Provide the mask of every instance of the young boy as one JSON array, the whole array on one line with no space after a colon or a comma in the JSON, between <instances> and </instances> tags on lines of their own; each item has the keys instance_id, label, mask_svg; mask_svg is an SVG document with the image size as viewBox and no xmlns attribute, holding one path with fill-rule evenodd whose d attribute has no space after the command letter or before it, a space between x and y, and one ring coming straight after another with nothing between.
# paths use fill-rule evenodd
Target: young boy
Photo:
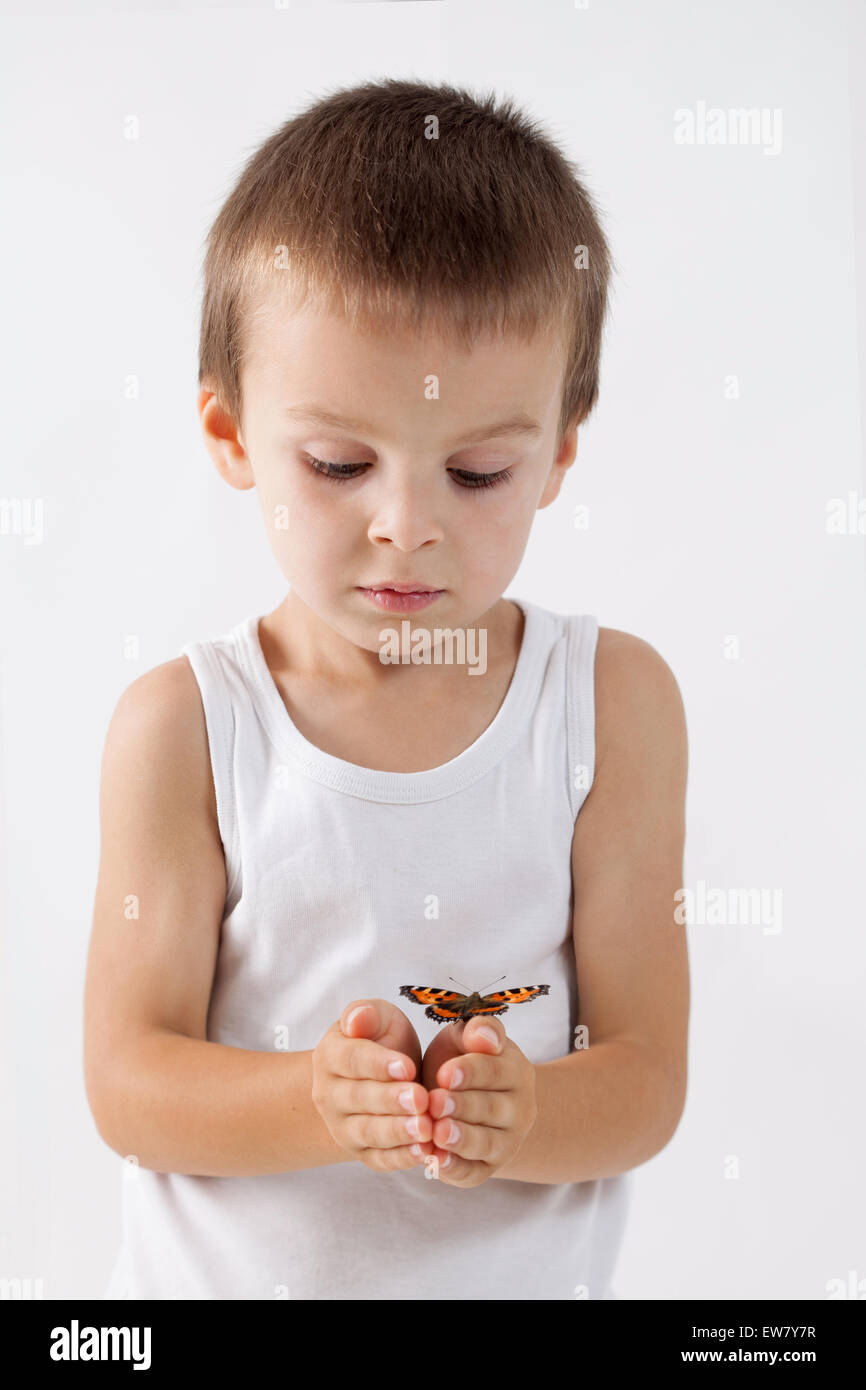
<instances>
[{"instance_id":1,"label":"young boy","mask_svg":"<svg viewBox=\"0 0 866 1390\"><path fill-rule=\"evenodd\" d=\"M666 662L643 640L503 594L519 567L535 511L554 502L576 451L577 428L594 404L611 258L591 199L558 148L513 106L448 87L387 79L331 94L285 125L253 155L211 230L206 258L198 404L206 448L226 483L258 491L270 545L290 589L280 605L138 678L122 695L107 734L101 788L101 859L86 989L85 1071L89 1101L101 1136L124 1159L124 1243L106 1296L136 1299L607 1299L626 1212L627 1172L663 1149L684 1108L689 984L684 930L673 918L683 859L686 739L680 691ZM488 988L487 1012L461 1014L460 994Z\"/></svg>"}]
</instances>

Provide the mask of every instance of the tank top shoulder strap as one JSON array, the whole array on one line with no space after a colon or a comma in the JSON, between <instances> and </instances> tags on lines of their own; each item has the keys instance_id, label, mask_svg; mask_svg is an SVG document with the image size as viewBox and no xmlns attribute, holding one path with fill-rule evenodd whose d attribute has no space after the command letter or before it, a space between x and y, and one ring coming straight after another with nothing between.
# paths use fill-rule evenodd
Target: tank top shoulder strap
<instances>
[{"instance_id":1,"label":"tank top shoulder strap","mask_svg":"<svg viewBox=\"0 0 866 1390\"><path fill-rule=\"evenodd\" d=\"M231 911L240 895L241 860L239 827L234 772L237 726L237 701L242 692L235 650L240 625L229 633L216 639L194 641L183 646L181 654L188 658L200 691L205 718L220 835L226 863L226 914Z\"/></svg>"},{"instance_id":2,"label":"tank top shoulder strap","mask_svg":"<svg viewBox=\"0 0 866 1390\"><path fill-rule=\"evenodd\" d=\"M592 785L595 769L595 659L598 635L598 622L594 615L569 615L566 620L567 627L566 666L566 713L569 797L575 820Z\"/></svg>"}]
</instances>

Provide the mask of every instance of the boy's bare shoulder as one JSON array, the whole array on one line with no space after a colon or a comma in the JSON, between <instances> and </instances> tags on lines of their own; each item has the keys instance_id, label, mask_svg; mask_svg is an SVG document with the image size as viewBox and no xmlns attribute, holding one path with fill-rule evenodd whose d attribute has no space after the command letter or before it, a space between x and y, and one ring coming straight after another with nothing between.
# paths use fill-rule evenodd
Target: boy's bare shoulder
<instances>
[{"instance_id":1,"label":"boy's bare shoulder","mask_svg":"<svg viewBox=\"0 0 866 1390\"><path fill-rule=\"evenodd\" d=\"M650 643L635 635L613 628L599 627L595 663L596 768L600 768L603 759L615 749L628 758L641 749L644 757L653 755L667 757L677 754L686 757L686 726L684 706L678 683L668 663Z\"/></svg>"},{"instance_id":2,"label":"boy's bare shoulder","mask_svg":"<svg viewBox=\"0 0 866 1390\"><path fill-rule=\"evenodd\" d=\"M648 679L654 679L676 685L675 677L670 667L658 651L646 640L622 630L599 626L596 659L597 676L601 668L604 673L624 675L630 673Z\"/></svg>"},{"instance_id":3,"label":"boy's bare shoulder","mask_svg":"<svg viewBox=\"0 0 866 1390\"><path fill-rule=\"evenodd\" d=\"M121 693L114 710L106 736L103 760L103 780L112 776L135 777L139 791L148 783L188 805L197 803L206 808L216 821L216 803L211 773L206 725L199 687L188 658L181 656L160 664L138 677Z\"/></svg>"},{"instance_id":4,"label":"boy's bare shoulder","mask_svg":"<svg viewBox=\"0 0 866 1390\"><path fill-rule=\"evenodd\" d=\"M198 685L187 657L178 657L156 666L135 679L120 695L111 720L110 731L116 738L125 737L166 740L171 745L184 747L190 737L204 731L204 717Z\"/></svg>"}]
</instances>

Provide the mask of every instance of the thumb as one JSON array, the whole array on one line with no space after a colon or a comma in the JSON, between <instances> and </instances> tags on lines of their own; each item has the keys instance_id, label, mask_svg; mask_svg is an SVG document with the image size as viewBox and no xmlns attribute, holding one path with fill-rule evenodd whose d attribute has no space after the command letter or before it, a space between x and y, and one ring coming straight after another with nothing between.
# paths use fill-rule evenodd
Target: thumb
<instances>
[{"instance_id":1,"label":"thumb","mask_svg":"<svg viewBox=\"0 0 866 1390\"><path fill-rule=\"evenodd\" d=\"M445 1078L439 1078L439 1072L444 1063L462 1055L466 1050L462 1041L464 1029L463 1021L451 1023L436 1034L428 1046L423 1059L422 1076L423 1083L429 1090L438 1087Z\"/></svg>"},{"instance_id":2,"label":"thumb","mask_svg":"<svg viewBox=\"0 0 866 1390\"><path fill-rule=\"evenodd\" d=\"M492 1054L500 1053L507 1039L506 1030L498 1018L478 1016L473 1016L465 1027L463 1037L464 1050Z\"/></svg>"},{"instance_id":3,"label":"thumb","mask_svg":"<svg viewBox=\"0 0 866 1390\"><path fill-rule=\"evenodd\" d=\"M340 1029L346 1037L365 1038L377 1040L382 1029L382 1022L376 1002L371 1000L355 1000L345 1007L340 1017Z\"/></svg>"},{"instance_id":4,"label":"thumb","mask_svg":"<svg viewBox=\"0 0 866 1390\"><path fill-rule=\"evenodd\" d=\"M379 999L356 999L346 1006L340 1016L339 1027L345 1037L369 1039L405 1055L419 1068L421 1060L420 1045L414 1030L403 1012L388 1000Z\"/></svg>"}]
</instances>

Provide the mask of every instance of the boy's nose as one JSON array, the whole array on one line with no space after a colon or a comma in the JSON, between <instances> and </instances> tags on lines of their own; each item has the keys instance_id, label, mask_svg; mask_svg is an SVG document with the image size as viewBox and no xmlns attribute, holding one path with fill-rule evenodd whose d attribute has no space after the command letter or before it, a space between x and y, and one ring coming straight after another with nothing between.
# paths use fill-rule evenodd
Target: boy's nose
<instances>
[{"instance_id":1,"label":"boy's nose","mask_svg":"<svg viewBox=\"0 0 866 1390\"><path fill-rule=\"evenodd\" d=\"M408 552L416 550L425 545L433 545L442 539L444 531L428 487L398 485L386 490L374 512L369 525L368 533L371 540L380 542L387 541Z\"/></svg>"}]
</instances>

